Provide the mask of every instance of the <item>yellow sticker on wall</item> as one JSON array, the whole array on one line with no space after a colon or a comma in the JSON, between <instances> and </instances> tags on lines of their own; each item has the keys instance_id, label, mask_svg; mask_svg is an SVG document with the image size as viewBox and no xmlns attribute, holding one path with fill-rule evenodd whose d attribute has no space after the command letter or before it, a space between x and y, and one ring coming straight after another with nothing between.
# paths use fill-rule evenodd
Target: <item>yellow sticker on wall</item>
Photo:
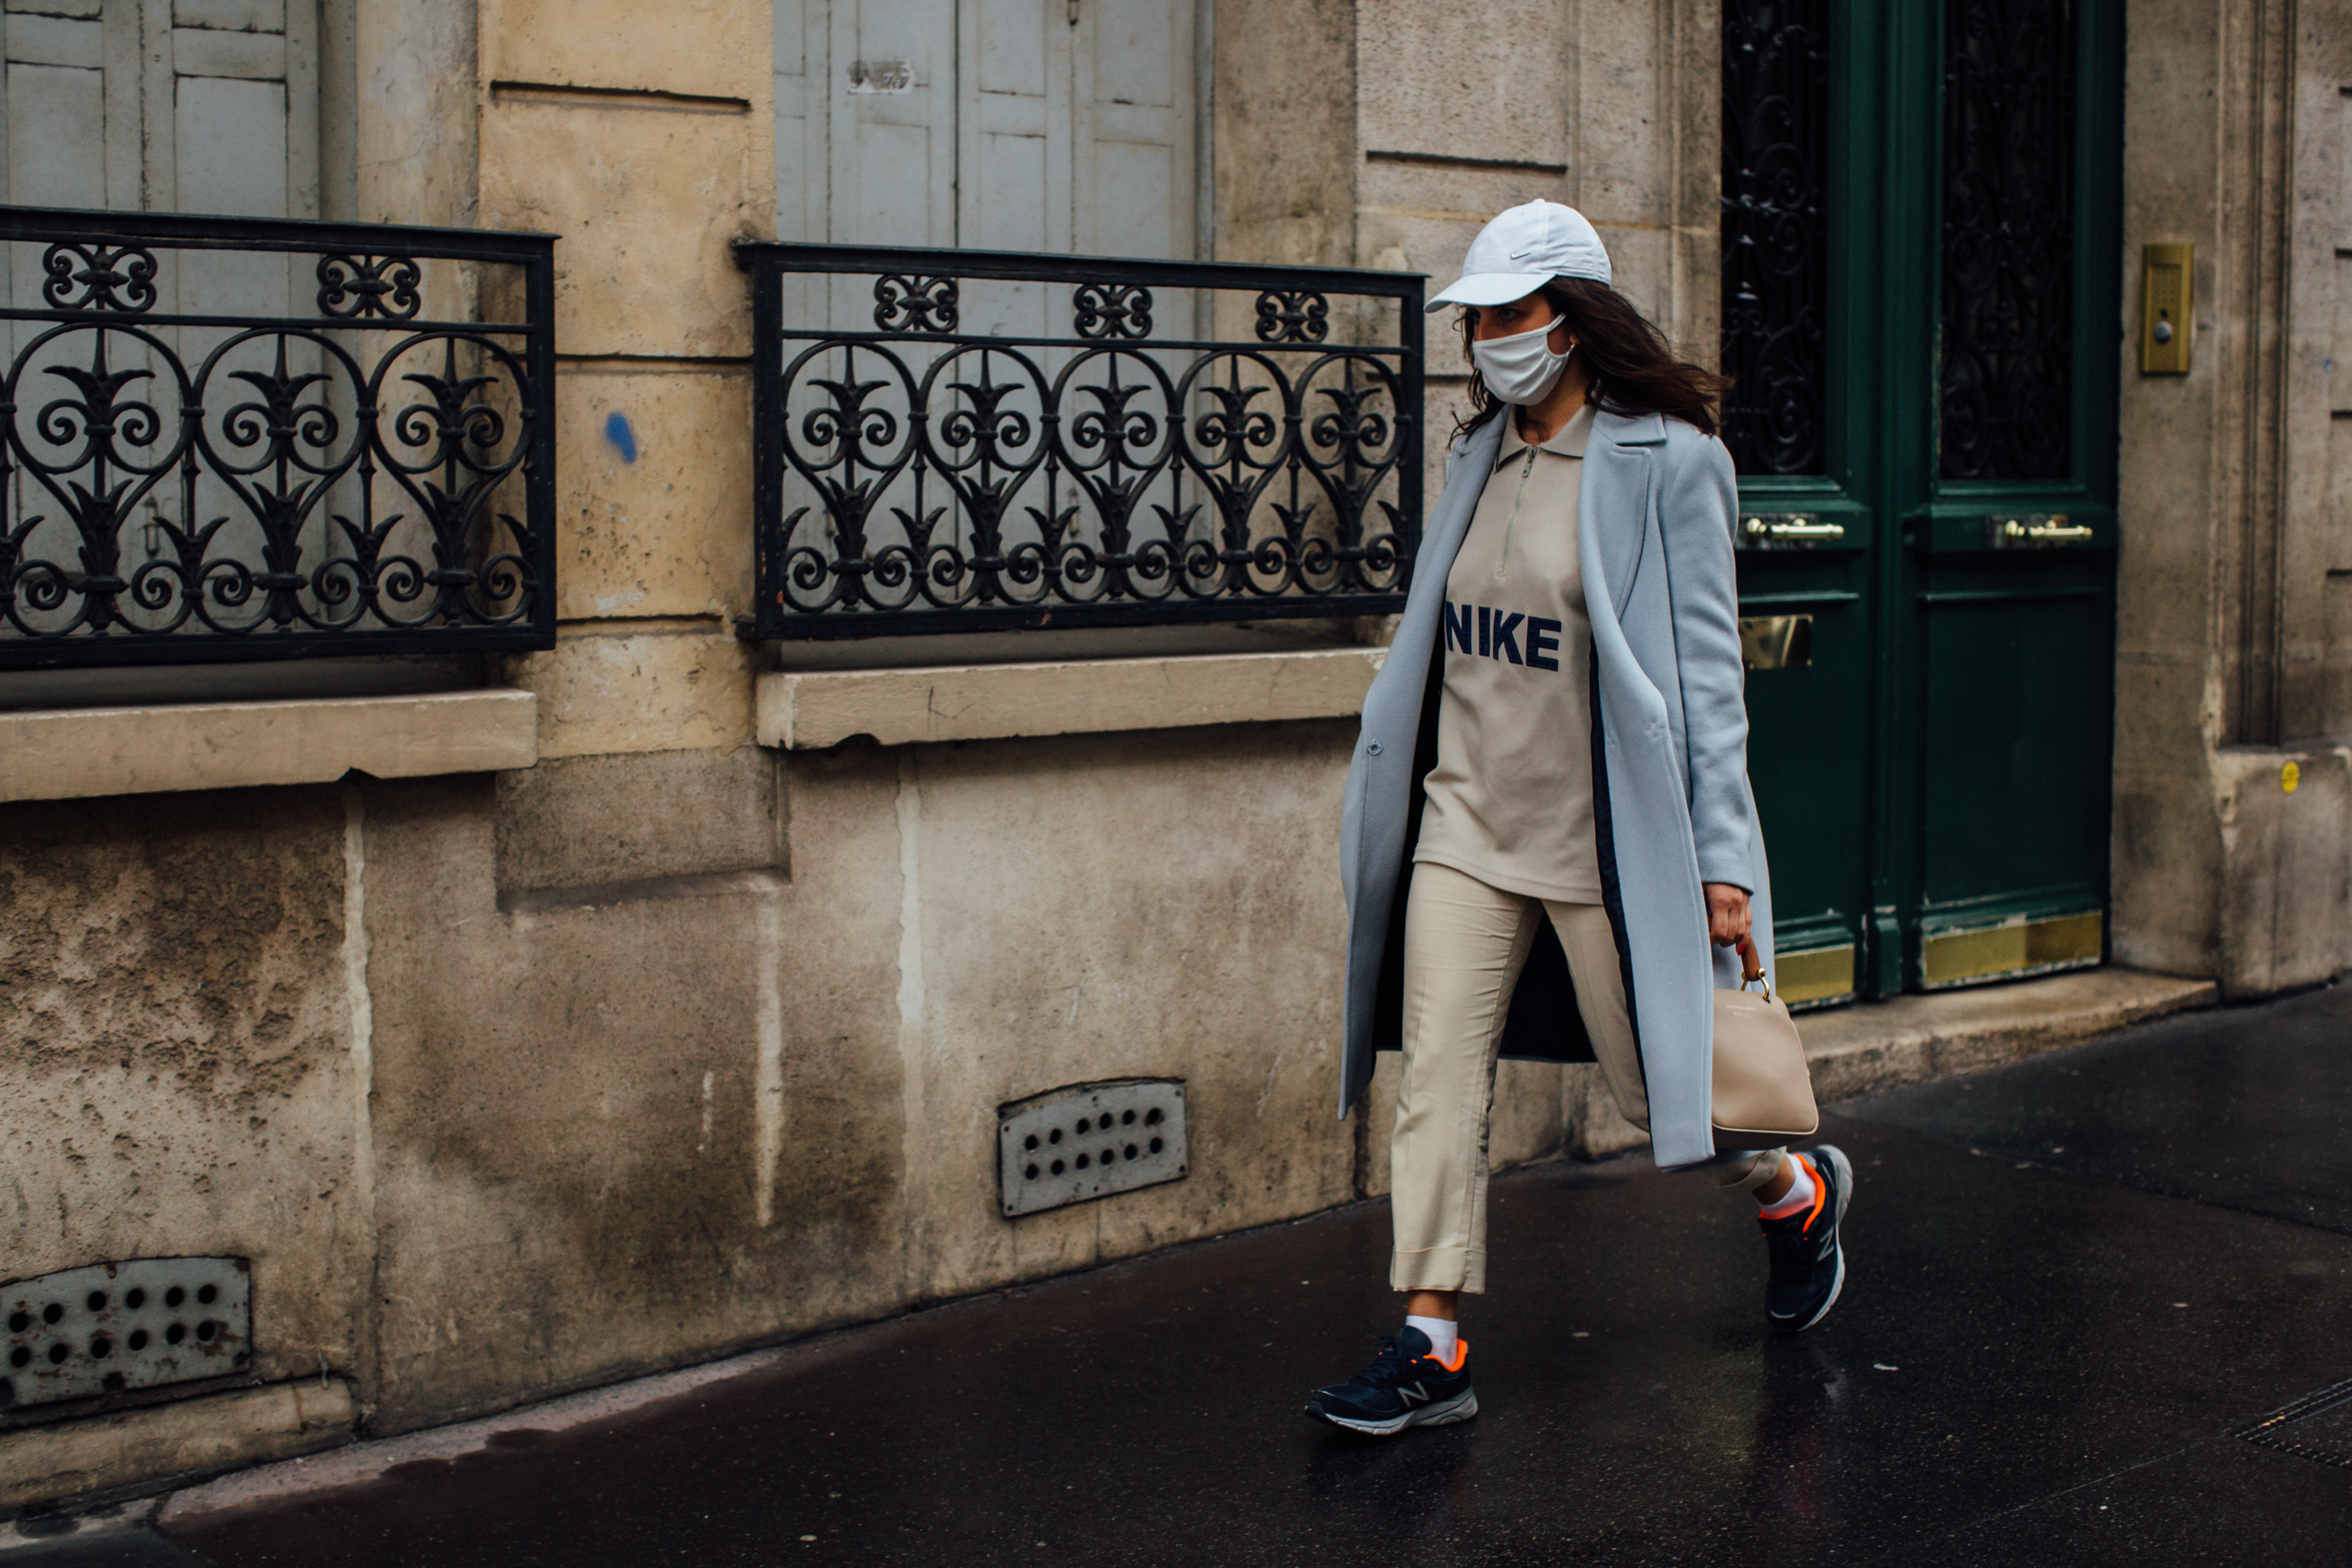
<instances>
[{"instance_id":1,"label":"yellow sticker on wall","mask_svg":"<svg viewBox=\"0 0 2352 1568\"><path fill-rule=\"evenodd\" d=\"M2284 764L2281 774L2282 790L2287 794L2294 794L2298 787L2300 780L2300 770L2297 762L2290 761Z\"/></svg>"}]
</instances>

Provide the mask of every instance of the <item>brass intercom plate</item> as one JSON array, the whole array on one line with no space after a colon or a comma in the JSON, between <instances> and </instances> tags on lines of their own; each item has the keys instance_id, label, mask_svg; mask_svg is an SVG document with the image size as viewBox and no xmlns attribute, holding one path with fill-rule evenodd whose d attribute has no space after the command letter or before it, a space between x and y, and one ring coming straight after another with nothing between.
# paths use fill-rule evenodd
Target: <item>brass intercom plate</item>
<instances>
[{"instance_id":1,"label":"brass intercom plate","mask_svg":"<svg viewBox=\"0 0 2352 1568\"><path fill-rule=\"evenodd\" d=\"M2143 249L2143 315L2140 343L2140 371L2147 374L2185 374L2190 369L2193 246L2187 243L2148 243Z\"/></svg>"}]
</instances>

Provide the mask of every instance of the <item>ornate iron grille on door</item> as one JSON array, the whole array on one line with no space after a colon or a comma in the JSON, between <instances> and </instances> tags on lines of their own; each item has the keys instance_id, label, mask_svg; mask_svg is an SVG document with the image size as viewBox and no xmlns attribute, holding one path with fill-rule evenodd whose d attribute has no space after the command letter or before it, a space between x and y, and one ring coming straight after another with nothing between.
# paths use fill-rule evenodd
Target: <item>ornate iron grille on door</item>
<instances>
[{"instance_id":1,"label":"ornate iron grille on door","mask_svg":"<svg viewBox=\"0 0 2352 1568\"><path fill-rule=\"evenodd\" d=\"M756 609L743 635L778 638L1376 614L1402 608L1422 512L1423 279L1415 275L871 247L744 243L736 252L753 291L756 452ZM1246 321L1246 335L1192 337L1168 329L1198 319Z\"/></svg>"},{"instance_id":2,"label":"ornate iron grille on door","mask_svg":"<svg viewBox=\"0 0 2352 1568\"><path fill-rule=\"evenodd\" d=\"M1825 190L1829 0L1725 0L1721 364L1734 383L1724 410L1724 437L1741 474L1808 475L1823 472L1828 244Z\"/></svg>"},{"instance_id":3,"label":"ornate iron grille on door","mask_svg":"<svg viewBox=\"0 0 2352 1568\"><path fill-rule=\"evenodd\" d=\"M1949 0L1945 79L1943 317L1940 379L1940 473L1947 479L2043 479L2068 478L2071 458L2076 9L2071 0Z\"/></svg>"},{"instance_id":4,"label":"ornate iron grille on door","mask_svg":"<svg viewBox=\"0 0 2352 1568\"><path fill-rule=\"evenodd\" d=\"M362 653L456 653L551 647L554 637L552 240L550 237L174 216L0 208L7 359L0 393L0 668L249 659Z\"/></svg>"}]
</instances>

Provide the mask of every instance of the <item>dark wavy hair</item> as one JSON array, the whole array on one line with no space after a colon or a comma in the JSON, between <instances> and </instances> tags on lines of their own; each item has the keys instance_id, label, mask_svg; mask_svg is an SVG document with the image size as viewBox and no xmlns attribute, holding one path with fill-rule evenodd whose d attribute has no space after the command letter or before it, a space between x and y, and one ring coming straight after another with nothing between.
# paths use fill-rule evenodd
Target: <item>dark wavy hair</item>
<instances>
[{"instance_id":1,"label":"dark wavy hair","mask_svg":"<svg viewBox=\"0 0 2352 1568\"><path fill-rule=\"evenodd\" d=\"M1697 364L1678 359L1664 333L1611 287L1592 280L1562 278L1543 285L1538 291L1568 326L1585 373L1592 379L1588 399L1601 410L1625 416L1659 415L1681 419L1707 435L1716 435L1720 423L1717 408L1731 384L1728 379ZM1458 321L1465 359L1474 366L1469 390L1473 414L1457 421L1456 436L1481 426L1505 407L1475 374L1471 350L1473 320L1465 310Z\"/></svg>"}]
</instances>

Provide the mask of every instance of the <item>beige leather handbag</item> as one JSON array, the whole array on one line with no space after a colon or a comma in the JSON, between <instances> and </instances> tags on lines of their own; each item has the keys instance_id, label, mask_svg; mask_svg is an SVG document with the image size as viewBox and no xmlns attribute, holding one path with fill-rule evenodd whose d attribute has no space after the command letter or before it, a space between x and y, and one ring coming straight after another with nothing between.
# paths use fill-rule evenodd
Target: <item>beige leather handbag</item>
<instances>
[{"instance_id":1,"label":"beige leather handbag","mask_svg":"<svg viewBox=\"0 0 2352 1568\"><path fill-rule=\"evenodd\" d=\"M1738 947L1744 962L1742 988L1715 991L1713 1121L1718 1149L1751 1150L1812 1136L1819 1129L1819 1115L1801 1038L1784 1003L1774 996L1753 945L1744 939ZM1763 994L1751 994L1746 986L1763 981Z\"/></svg>"}]
</instances>

